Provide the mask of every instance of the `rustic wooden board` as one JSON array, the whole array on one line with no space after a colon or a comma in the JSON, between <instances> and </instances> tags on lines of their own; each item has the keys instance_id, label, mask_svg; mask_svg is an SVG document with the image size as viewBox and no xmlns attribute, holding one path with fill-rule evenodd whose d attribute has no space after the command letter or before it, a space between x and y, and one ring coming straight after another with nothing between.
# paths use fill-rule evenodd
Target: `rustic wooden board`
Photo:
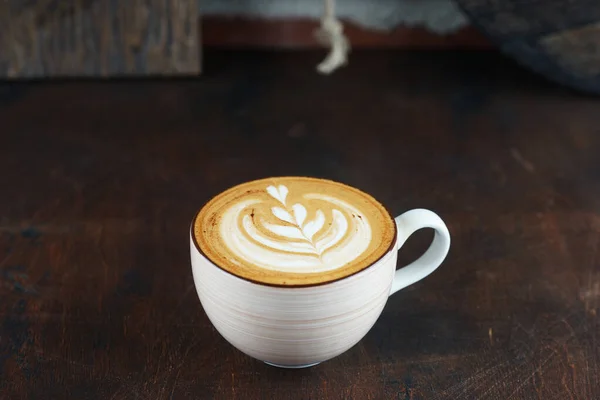
<instances>
[{"instance_id":1,"label":"rustic wooden board","mask_svg":"<svg viewBox=\"0 0 600 400\"><path fill-rule=\"evenodd\" d=\"M198 74L200 69L197 2L193 0L139 0L123 1L99 0L72 0L68 1L48 0L11 0L0 2L0 77L9 78L73 77L80 76L128 76Z\"/></svg>"},{"instance_id":2,"label":"rustic wooden board","mask_svg":"<svg viewBox=\"0 0 600 400\"><path fill-rule=\"evenodd\" d=\"M455 0L470 17L473 23L487 33L500 49L523 65L549 79L572 88L592 93L600 94L600 2L596 0L549 0L545 1L535 0Z\"/></svg>"}]
</instances>

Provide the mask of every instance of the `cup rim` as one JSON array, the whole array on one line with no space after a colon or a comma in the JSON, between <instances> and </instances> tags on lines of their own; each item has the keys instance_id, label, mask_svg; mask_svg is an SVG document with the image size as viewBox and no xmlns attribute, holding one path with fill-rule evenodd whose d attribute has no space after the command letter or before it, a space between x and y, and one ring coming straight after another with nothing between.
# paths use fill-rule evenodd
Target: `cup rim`
<instances>
[{"instance_id":1,"label":"cup rim","mask_svg":"<svg viewBox=\"0 0 600 400\"><path fill-rule=\"evenodd\" d=\"M234 185L210 197L207 201L205 201L202 205L195 213L190 226L189 231L192 242L195 248L207 261L227 274L254 284L270 287L285 288L293 289L294 288L305 288L322 286L347 279L367 270L376 264L389 254L396 249L398 234L398 228L395 219L385 205L380 202L380 204L391 220L395 228L393 233L393 237L388 248L374 261L366 266L347 275L321 282L302 284L283 284L271 283L255 280L251 278L239 275L232 272L219 265L209 258L201 248L194 233L194 228L200 213L209 202L221 193L225 191L233 188L238 185ZM286 175L284 176L271 176L251 180L240 183L240 184L253 182L266 179L289 178L314 179L348 186L353 189L361 191L376 200L373 196L355 187L336 181L330 179L305 176Z\"/></svg>"}]
</instances>

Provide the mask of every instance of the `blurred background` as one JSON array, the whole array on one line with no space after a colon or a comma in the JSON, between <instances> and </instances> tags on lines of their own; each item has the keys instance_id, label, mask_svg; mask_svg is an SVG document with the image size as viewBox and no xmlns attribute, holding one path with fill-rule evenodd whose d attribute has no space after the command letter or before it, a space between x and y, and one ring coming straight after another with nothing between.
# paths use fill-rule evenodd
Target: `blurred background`
<instances>
[{"instance_id":1,"label":"blurred background","mask_svg":"<svg viewBox=\"0 0 600 400\"><path fill-rule=\"evenodd\" d=\"M305 49L320 46L313 34L323 14L324 2L320 0L295 1L289 0L209 0L198 2L190 0L114 2L99 0L64 1L50 0L32 1L8 0L0 3L0 75L9 78L96 76L200 75L205 62L211 62L202 57L203 50L213 48ZM553 80L584 91L599 92L598 75L600 71L598 58L600 6L590 0L539 2L478 0L348 0L335 3L335 15L344 22L347 36L353 48L432 49L498 49L522 65Z\"/></svg>"}]
</instances>

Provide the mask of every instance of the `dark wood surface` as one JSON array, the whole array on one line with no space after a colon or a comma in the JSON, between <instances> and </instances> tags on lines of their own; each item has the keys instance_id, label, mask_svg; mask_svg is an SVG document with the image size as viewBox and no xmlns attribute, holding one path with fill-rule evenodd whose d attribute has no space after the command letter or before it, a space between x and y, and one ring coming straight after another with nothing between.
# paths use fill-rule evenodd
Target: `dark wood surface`
<instances>
[{"instance_id":1,"label":"dark wood surface","mask_svg":"<svg viewBox=\"0 0 600 400\"><path fill-rule=\"evenodd\" d=\"M427 53L355 52L349 67L330 77L319 76L312 67L322 56L318 53L210 53L205 77L195 80L96 83L8 84L0 85L0 398L5 399L497 399L600 399L600 129L600 103L546 83L493 53ZM391 297L384 312L369 334L347 353L311 369L292 371L271 368L236 351L214 331L199 303L192 280L187 235L192 215L209 197L234 184L263 176L302 174L336 179L370 192L396 214L417 206L433 209L446 219L454 241L446 263L431 276ZM432 232L422 231L412 237L399 255L403 264L425 249Z\"/></svg>"},{"instance_id":2,"label":"dark wood surface","mask_svg":"<svg viewBox=\"0 0 600 400\"><path fill-rule=\"evenodd\" d=\"M100 0L5 0L0 2L0 78L86 77L168 75L197 75L200 71L200 49L198 31L197 0L138 0L122 1Z\"/></svg>"},{"instance_id":3,"label":"dark wood surface","mask_svg":"<svg viewBox=\"0 0 600 400\"><path fill-rule=\"evenodd\" d=\"M552 80L576 89L600 95L600 3L596 0L547 0L543 1L521 0L456 0L469 17L472 22L481 29L506 53L522 64Z\"/></svg>"}]
</instances>

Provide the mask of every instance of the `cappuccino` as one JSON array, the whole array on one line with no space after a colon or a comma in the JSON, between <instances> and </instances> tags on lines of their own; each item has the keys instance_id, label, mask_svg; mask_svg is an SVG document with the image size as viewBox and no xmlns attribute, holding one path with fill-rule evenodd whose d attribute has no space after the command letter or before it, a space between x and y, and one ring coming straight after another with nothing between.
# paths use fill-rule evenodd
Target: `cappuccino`
<instances>
[{"instance_id":1,"label":"cappuccino","mask_svg":"<svg viewBox=\"0 0 600 400\"><path fill-rule=\"evenodd\" d=\"M253 181L236 186L214 197L201 209L193 223L193 238L198 250L217 266L230 273L247 280L274 286L309 286L335 281L356 273L370 266L390 251L395 242L396 230L394 220L385 208L371 196L359 190L340 183L322 179L303 177L276 177Z\"/></svg>"}]
</instances>

